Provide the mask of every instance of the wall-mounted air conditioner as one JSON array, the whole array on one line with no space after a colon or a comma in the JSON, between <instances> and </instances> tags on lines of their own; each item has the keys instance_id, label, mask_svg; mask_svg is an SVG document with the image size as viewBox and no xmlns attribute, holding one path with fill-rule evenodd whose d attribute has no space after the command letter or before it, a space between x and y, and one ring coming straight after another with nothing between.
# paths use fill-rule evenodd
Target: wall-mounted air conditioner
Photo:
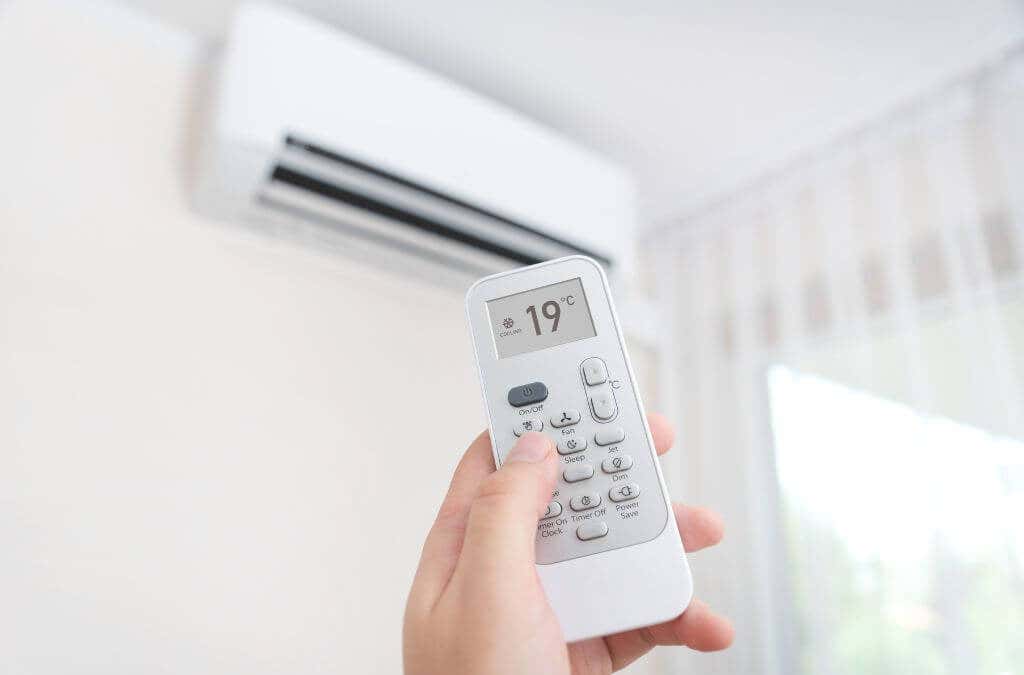
<instances>
[{"instance_id":1,"label":"wall-mounted air conditioner","mask_svg":"<svg viewBox=\"0 0 1024 675\"><path fill-rule=\"evenodd\" d=\"M239 9L209 88L197 170L196 201L201 211L234 220L294 226L330 234L359 255L373 253L404 266L413 260L466 277L574 253L591 255L619 274L629 265L635 220L632 180L619 168L506 108L339 31L283 8L251 3Z\"/></svg>"}]
</instances>

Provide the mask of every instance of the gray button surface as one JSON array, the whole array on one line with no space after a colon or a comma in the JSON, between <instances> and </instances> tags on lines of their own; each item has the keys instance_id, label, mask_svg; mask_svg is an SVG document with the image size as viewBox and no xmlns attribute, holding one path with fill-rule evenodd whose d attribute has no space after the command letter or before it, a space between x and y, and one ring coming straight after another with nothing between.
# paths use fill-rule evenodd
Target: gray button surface
<instances>
[{"instance_id":1,"label":"gray button surface","mask_svg":"<svg viewBox=\"0 0 1024 675\"><path fill-rule=\"evenodd\" d=\"M573 511L582 511L594 508L601 504L601 496L597 493L586 493L572 497L570 504Z\"/></svg>"},{"instance_id":2,"label":"gray button surface","mask_svg":"<svg viewBox=\"0 0 1024 675\"><path fill-rule=\"evenodd\" d=\"M582 370L585 382L590 386L601 384L607 381L608 377L607 370L603 361L597 357L592 357L585 360L582 364Z\"/></svg>"},{"instance_id":3,"label":"gray button surface","mask_svg":"<svg viewBox=\"0 0 1024 675\"><path fill-rule=\"evenodd\" d=\"M564 455L580 452L586 449L588 444L585 437L581 436L572 436L574 437L563 438L557 442L557 450L559 454Z\"/></svg>"},{"instance_id":4,"label":"gray button surface","mask_svg":"<svg viewBox=\"0 0 1024 675\"><path fill-rule=\"evenodd\" d=\"M548 389L542 382L535 382L533 383L517 386L509 390L508 395L508 401L512 406L519 407L543 401L548 397Z\"/></svg>"},{"instance_id":5,"label":"gray button surface","mask_svg":"<svg viewBox=\"0 0 1024 675\"><path fill-rule=\"evenodd\" d=\"M592 478L595 472L593 466L589 464L582 464L567 468L563 473L563 477L566 482L573 483Z\"/></svg>"},{"instance_id":6,"label":"gray button surface","mask_svg":"<svg viewBox=\"0 0 1024 675\"><path fill-rule=\"evenodd\" d=\"M550 418L551 425L556 428L560 428L577 424L580 420L581 416L579 410L562 410Z\"/></svg>"},{"instance_id":7,"label":"gray button surface","mask_svg":"<svg viewBox=\"0 0 1024 675\"><path fill-rule=\"evenodd\" d=\"M637 498L640 493L640 488L638 484L634 483L633 483L612 488L609 492L609 498L614 502L619 502L631 500Z\"/></svg>"},{"instance_id":8,"label":"gray button surface","mask_svg":"<svg viewBox=\"0 0 1024 675\"><path fill-rule=\"evenodd\" d=\"M541 516L541 520L556 517L562 513L562 508L561 504L557 501L551 501L548 505L545 513Z\"/></svg>"},{"instance_id":9,"label":"gray button surface","mask_svg":"<svg viewBox=\"0 0 1024 675\"><path fill-rule=\"evenodd\" d=\"M597 521L584 523L577 528L577 537L581 540L585 541L600 538L606 536L608 532L608 528L605 522Z\"/></svg>"},{"instance_id":10,"label":"gray button surface","mask_svg":"<svg viewBox=\"0 0 1024 675\"><path fill-rule=\"evenodd\" d=\"M604 446L622 442L625 437L625 433L623 429L619 427L611 427L601 429L595 433L595 441L596 445Z\"/></svg>"},{"instance_id":11,"label":"gray button surface","mask_svg":"<svg viewBox=\"0 0 1024 675\"><path fill-rule=\"evenodd\" d=\"M513 430L516 437L522 436L525 433L532 431L538 432L543 430L544 424L542 420L535 417L521 419L516 425Z\"/></svg>"},{"instance_id":12,"label":"gray button surface","mask_svg":"<svg viewBox=\"0 0 1024 675\"><path fill-rule=\"evenodd\" d=\"M606 473L614 473L624 471L630 469L633 465L633 459L628 455L617 455L613 457L607 457L602 463L602 470Z\"/></svg>"},{"instance_id":13,"label":"gray button surface","mask_svg":"<svg viewBox=\"0 0 1024 675\"><path fill-rule=\"evenodd\" d=\"M617 406L614 397L610 391L600 391L590 397L590 403L594 418L600 421L606 421L614 418L617 413Z\"/></svg>"}]
</instances>

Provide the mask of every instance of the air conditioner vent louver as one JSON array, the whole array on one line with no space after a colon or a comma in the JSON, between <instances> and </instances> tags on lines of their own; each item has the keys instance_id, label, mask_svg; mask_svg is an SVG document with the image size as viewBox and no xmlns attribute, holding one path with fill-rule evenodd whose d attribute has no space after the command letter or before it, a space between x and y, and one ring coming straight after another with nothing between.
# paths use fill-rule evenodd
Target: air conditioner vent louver
<instances>
[{"instance_id":1,"label":"air conditioner vent louver","mask_svg":"<svg viewBox=\"0 0 1024 675\"><path fill-rule=\"evenodd\" d=\"M515 113L391 55L285 8L245 3L237 13L220 64L197 168L196 203L202 212L261 225L278 234L301 229L303 242L330 238L332 246L362 257L382 251L393 268L405 265L393 254L409 255L468 277L573 254L588 255L612 269L630 258L634 223L632 182L622 170Z\"/></svg>"}]
</instances>

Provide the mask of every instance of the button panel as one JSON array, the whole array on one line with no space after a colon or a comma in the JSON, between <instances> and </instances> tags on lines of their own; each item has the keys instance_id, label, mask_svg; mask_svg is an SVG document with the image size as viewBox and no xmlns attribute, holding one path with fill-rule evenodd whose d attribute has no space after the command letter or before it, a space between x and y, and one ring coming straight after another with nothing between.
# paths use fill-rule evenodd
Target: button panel
<instances>
[{"instance_id":1,"label":"button panel","mask_svg":"<svg viewBox=\"0 0 1024 675\"><path fill-rule=\"evenodd\" d=\"M508 405L505 420L517 438L530 431L545 433L556 445L560 467L559 481L542 516L538 517L536 541L538 564L549 564L648 541L662 531L668 518L667 506L661 498L652 450L635 407L631 388L615 378L621 362L593 355L581 360L573 359L565 368L550 366L552 374L545 372L545 381L519 385L507 391ZM512 439L510 434L495 439L502 451L509 449ZM641 486L659 493L641 497Z\"/></svg>"}]
</instances>

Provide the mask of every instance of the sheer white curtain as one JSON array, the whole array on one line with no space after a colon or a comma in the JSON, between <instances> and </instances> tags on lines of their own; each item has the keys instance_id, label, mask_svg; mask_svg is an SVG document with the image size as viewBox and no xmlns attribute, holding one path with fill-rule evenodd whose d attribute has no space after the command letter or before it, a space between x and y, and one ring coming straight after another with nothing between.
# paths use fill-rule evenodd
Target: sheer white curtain
<instances>
[{"instance_id":1,"label":"sheer white curtain","mask_svg":"<svg viewBox=\"0 0 1024 675\"><path fill-rule=\"evenodd\" d=\"M646 263L656 274L659 300L669 317L662 348L662 399L681 424L680 455L668 460L667 474L687 498L719 508L728 520L727 540L720 548L693 558L699 594L735 616L737 647L721 656L669 656L666 671L722 673L1018 673L1024 662L1024 576L1024 169L1024 51L1019 51L861 130L651 237Z\"/></svg>"}]
</instances>

